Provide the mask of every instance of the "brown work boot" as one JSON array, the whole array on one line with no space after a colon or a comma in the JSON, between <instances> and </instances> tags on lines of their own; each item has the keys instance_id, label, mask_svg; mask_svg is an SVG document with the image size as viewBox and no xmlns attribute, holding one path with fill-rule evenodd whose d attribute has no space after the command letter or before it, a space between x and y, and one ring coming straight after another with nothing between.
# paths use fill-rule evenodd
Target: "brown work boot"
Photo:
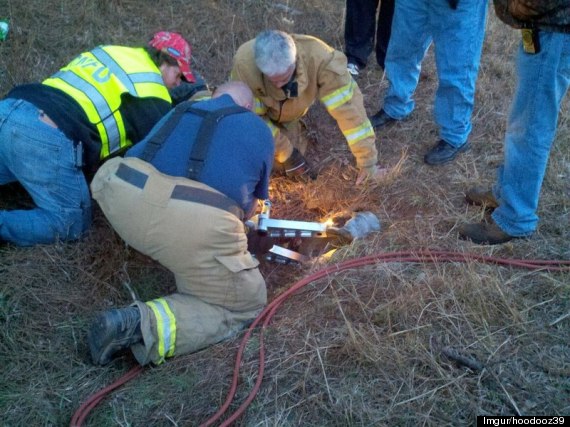
<instances>
[{"instance_id":1,"label":"brown work boot","mask_svg":"<svg viewBox=\"0 0 570 427\"><path fill-rule=\"evenodd\" d=\"M473 241L475 243L492 245L504 243L516 238L504 232L492 219L491 222L487 223L483 222L479 223L464 224L460 226L458 230L460 238Z\"/></svg>"},{"instance_id":2,"label":"brown work boot","mask_svg":"<svg viewBox=\"0 0 570 427\"><path fill-rule=\"evenodd\" d=\"M499 206L498 202L494 196L491 190L480 187L473 187L466 191L465 196L467 203L474 205L482 206L488 209L493 210Z\"/></svg>"}]
</instances>

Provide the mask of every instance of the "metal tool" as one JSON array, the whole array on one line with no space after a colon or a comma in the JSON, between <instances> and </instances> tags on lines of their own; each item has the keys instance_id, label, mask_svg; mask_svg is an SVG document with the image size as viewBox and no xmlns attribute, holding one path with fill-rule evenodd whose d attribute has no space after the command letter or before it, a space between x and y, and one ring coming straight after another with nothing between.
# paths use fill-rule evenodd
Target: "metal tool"
<instances>
[{"instance_id":1,"label":"metal tool","mask_svg":"<svg viewBox=\"0 0 570 427\"><path fill-rule=\"evenodd\" d=\"M290 220L274 219L270 217L272 203L268 200L264 200L261 208L261 212L246 222L246 226L260 235L272 238L304 238L331 239L346 244L357 238L362 238L371 232L380 230L380 224L378 219L372 212L360 212L354 213L351 219L342 227L337 227L329 222L313 222ZM283 264L296 263L302 263L308 261L310 257L278 245L273 245L264 256L266 260Z\"/></svg>"}]
</instances>

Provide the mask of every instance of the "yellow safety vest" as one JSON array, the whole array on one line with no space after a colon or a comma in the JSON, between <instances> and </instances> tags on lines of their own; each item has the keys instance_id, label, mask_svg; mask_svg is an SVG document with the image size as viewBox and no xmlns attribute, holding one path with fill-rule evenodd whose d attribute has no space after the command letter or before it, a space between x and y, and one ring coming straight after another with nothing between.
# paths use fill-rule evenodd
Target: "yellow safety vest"
<instances>
[{"instance_id":1,"label":"yellow safety vest","mask_svg":"<svg viewBox=\"0 0 570 427\"><path fill-rule=\"evenodd\" d=\"M84 52L54 75L43 81L43 84L62 90L76 100L85 112L90 122L96 126L99 133L102 145L100 157L103 159L116 152L133 144L127 138L124 122L119 110L121 103L121 95L128 92L132 96L140 98L151 97L159 98L171 103L171 98L165 85L160 71L147 54L144 49L118 46L100 46L88 52Z\"/></svg>"}]
</instances>

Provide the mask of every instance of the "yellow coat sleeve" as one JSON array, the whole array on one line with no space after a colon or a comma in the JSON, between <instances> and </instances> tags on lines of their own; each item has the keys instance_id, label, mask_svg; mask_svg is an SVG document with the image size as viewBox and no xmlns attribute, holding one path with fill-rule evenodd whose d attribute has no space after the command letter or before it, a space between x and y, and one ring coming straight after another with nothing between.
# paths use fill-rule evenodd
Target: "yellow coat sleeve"
<instances>
[{"instance_id":1,"label":"yellow coat sleeve","mask_svg":"<svg viewBox=\"0 0 570 427\"><path fill-rule=\"evenodd\" d=\"M364 106L362 94L357 84L347 71L346 64L346 58L340 51L333 51L331 60L322 64L318 74L319 98L327 110L336 121L347 142L350 149L355 158L359 168L370 168L376 164L378 155L375 140L375 133L367 116Z\"/></svg>"}]
</instances>

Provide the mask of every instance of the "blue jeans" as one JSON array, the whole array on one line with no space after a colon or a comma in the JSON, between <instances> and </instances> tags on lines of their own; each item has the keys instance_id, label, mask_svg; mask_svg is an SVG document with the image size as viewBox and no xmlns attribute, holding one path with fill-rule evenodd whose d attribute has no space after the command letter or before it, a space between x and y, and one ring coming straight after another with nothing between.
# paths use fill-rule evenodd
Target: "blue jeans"
<instances>
[{"instance_id":1,"label":"blue jeans","mask_svg":"<svg viewBox=\"0 0 570 427\"><path fill-rule=\"evenodd\" d=\"M19 181L33 199L36 208L28 210L0 210L0 239L24 246L43 243L52 243L57 240L77 239L91 224L91 200L87 184L81 168L77 166L76 147L60 130L49 125L40 120L40 111L33 105L23 100L5 99L0 102L0 184Z\"/></svg>"},{"instance_id":2,"label":"blue jeans","mask_svg":"<svg viewBox=\"0 0 570 427\"><path fill-rule=\"evenodd\" d=\"M434 107L435 119L440 129L440 138L457 148L465 143L472 129L471 118L474 102L475 88L483 43L488 2L484 0L460 0L456 11L450 7L448 0L397 0L395 8L391 37L386 59L386 77L389 84L384 100L383 110L392 118L401 120L411 113L415 105L413 98L419 79L422 62L433 40L438 79L438 84Z\"/></svg>"},{"instance_id":3,"label":"blue jeans","mask_svg":"<svg viewBox=\"0 0 570 427\"><path fill-rule=\"evenodd\" d=\"M551 147L555 136L561 102L570 85L570 34L546 32L539 32L541 51L537 54L526 54L520 46L516 63L518 80L505 135L504 162L498 169L496 183L493 190L500 205L493 213L492 217L499 227L509 235L520 237L530 235L536 230L538 221L537 211L539 196L545 173Z\"/></svg>"}]
</instances>

